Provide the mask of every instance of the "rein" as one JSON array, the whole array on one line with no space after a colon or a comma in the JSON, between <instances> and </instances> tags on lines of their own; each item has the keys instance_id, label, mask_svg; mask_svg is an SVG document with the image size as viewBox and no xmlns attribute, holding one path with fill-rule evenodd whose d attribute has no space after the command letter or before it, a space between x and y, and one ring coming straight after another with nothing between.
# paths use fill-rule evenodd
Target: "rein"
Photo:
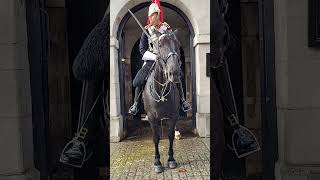
<instances>
[{"instance_id":1,"label":"rein","mask_svg":"<svg viewBox=\"0 0 320 180\"><path fill-rule=\"evenodd\" d=\"M172 89L172 84L168 79L166 72L164 69L163 64L166 65L167 60L172 56L174 55L179 57L178 53L174 52L170 52L165 59L157 59L156 61L153 66L155 66L155 63L159 62L158 61L158 60L162 60L164 62L160 67L163 71L161 72L164 72L166 81L163 83L162 83L155 79L155 70L152 78L153 78L150 85L150 93L153 100L158 103L167 101L166 97L169 95ZM155 83L156 83L161 86L161 90L159 94L155 88ZM167 92L168 87L169 85L169 89Z\"/></svg>"}]
</instances>

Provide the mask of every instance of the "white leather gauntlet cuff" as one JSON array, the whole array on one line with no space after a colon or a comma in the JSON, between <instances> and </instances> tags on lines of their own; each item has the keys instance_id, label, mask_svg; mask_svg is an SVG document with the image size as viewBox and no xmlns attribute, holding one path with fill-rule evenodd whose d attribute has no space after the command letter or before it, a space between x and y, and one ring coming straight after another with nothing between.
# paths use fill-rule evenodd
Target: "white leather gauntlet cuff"
<instances>
[{"instance_id":1,"label":"white leather gauntlet cuff","mask_svg":"<svg viewBox=\"0 0 320 180\"><path fill-rule=\"evenodd\" d=\"M149 51L146 51L143 56L142 59L142 60L146 61L147 60L156 61L156 55L153 53Z\"/></svg>"}]
</instances>

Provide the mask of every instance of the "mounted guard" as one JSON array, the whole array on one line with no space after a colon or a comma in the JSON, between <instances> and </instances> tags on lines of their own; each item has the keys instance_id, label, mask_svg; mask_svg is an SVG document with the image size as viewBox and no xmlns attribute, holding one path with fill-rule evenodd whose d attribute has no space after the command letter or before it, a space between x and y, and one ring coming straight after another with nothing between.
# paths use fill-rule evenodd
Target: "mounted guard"
<instances>
[{"instance_id":1,"label":"mounted guard","mask_svg":"<svg viewBox=\"0 0 320 180\"><path fill-rule=\"evenodd\" d=\"M156 31L162 34L167 30L170 30L171 28L169 24L163 21L163 11L159 1L153 0L151 4L148 11L148 20L147 24L144 28L145 30L142 34L140 39L139 50L142 56L142 60L144 61L142 68L138 72L135 77L133 81L133 85L135 88L135 94L134 101L133 105L129 109L129 113L135 116L138 112L138 105L141 100L143 88L150 73L154 64L158 57L158 47L151 42L157 42L158 40L156 35ZM190 104L185 100L181 80L177 84L179 91L180 98L182 105L181 107L184 112L191 110Z\"/></svg>"}]
</instances>

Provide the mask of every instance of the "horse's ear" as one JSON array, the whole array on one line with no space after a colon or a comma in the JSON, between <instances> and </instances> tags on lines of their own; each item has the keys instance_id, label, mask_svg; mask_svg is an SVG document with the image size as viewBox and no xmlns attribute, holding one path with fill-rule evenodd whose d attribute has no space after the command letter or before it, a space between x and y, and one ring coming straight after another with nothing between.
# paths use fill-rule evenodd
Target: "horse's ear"
<instances>
[{"instance_id":1,"label":"horse's ear","mask_svg":"<svg viewBox=\"0 0 320 180\"><path fill-rule=\"evenodd\" d=\"M177 38L178 36L178 30L177 28L174 32L174 34Z\"/></svg>"},{"instance_id":2,"label":"horse's ear","mask_svg":"<svg viewBox=\"0 0 320 180\"><path fill-rule=\"evenodd\" d=\"M180 41L178 39L178 29L176 29L173 33L178 44L180 47Z\"/></svg>"}]
</instances>

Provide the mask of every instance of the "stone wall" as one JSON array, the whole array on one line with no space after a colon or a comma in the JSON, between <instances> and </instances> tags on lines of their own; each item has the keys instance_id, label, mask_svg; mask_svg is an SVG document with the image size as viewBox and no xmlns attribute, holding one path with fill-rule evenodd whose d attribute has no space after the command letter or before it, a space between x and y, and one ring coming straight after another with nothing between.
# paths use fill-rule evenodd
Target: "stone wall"
<instances>
[{"instance_id":1,"label":"stone wall","mask_svg":"<svg viewBox=\"0 0 320 180\"><path fill-rule=\"evenodd\" d=\"M318 82L320 62L320 49L308 48L308 1L294 0L280 0L274 1L275 41L275 51L277 98L278 131L279 153L279 159L276 165L276 180L314 180L319 179L320 169L320 145L319 141L320 133L319 129L320 125L319 116L320 118L320 86Z\"/></svg>"},{"instance_id":2,"label":"stone wall","mask_svg":"<svg viewBox=\"0 0 320 180\"><path fill-rule=\"evenodd\" d=\"M27 38L27 33L25 3L23 0L4 0L0 2L0 20L1 24L0 33L0 52L1 56L0 67L0 82L1 86L0 91L0 123L1 121L0 130L0 180L20 180L30 179L34 180L39 179L39 173L34 169L33 156L32 120L31 97L29 65L28 61Z\"/></svg>"}]
</instances>

